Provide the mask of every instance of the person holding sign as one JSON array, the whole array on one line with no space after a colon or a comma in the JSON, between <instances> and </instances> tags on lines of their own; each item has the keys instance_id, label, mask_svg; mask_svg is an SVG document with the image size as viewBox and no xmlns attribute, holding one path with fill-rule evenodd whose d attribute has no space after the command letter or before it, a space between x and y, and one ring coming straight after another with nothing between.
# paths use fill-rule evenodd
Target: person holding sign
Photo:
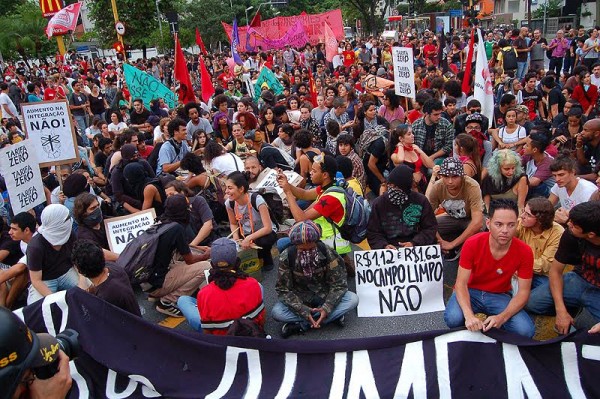
<instances>
[{"instance_id":1,"label":"person holding sign","mask_svg":"<svg viewBox=\"0 0 600 399\"><path fill-rule=\"evenodd\" d=\"M490 232L482 232L470 238L465 242L460 259L454 292L448 302L444 316L446 324L451 328L465 326L471 331L488 331L493 327L502 329L531 338L535 333L535 327L530 317L523 309L529 299L533 270L534 255L531 248L524 242L515 238L518 223L518 209L516 203L510 200L500 199L491 201L489 215L486 224ZM516 295L512 295L511 279L516 273L518 280L518 289ZM488 317L482 322L475 313L485 313Z\"/></svg>"},{"instance_id":2,"label":"person holding sign","mask_svg":"<svg viewBox=\"0 0 600 399\"><path fill-rule=\"evenodd\" d=\"M296 334L305 332L312 328L319 328L334 321L343 328L345 320L345 314L358 306L358 297L355 293L348 291L346 273L336 252L320 241L321 229L314 221L306 220L295 224L290 230L288 234L292 245L281 253L279 265L279 274L276 286L279 300L273 308L272 315L275 320L286 323L282 326L281 334L283 338Z\"/></svg>"},{"instance_id":3,"label":"person holding sign","mask_svg":"<svg viewBox=\"0 0 600 399\"><path fill-rule=\"evenodd\" d=\"M412 190L413 172L411 168L405 165L400 165L393 169L387 180L387 191L373 201L367 231L367 238L371 249L396 249L400 247L408 247L436 244L437 222L432 207L424 195Z\"/></svg>"}]
</instances>

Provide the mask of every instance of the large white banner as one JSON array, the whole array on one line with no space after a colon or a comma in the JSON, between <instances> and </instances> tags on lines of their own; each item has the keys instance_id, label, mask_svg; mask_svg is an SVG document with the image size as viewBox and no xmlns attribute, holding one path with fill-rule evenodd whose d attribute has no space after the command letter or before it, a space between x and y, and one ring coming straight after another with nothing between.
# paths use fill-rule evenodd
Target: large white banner
<instances>
[{"instance_id":1,"label":"large white banner","mask_svg":"<svg viewBox=\"0 0 600 399\"><path fill-rule=\"evenodd\" d=\"M24 140L19 143L5 147L0 152L0 170L5 180L10 199L11 206L14 214L29 210L45 201L44 189L38 162L31 140Z\"/></svg>"},{"instance_id":2,"label":"large white banner","mask_svg":"<svg viewBox=\"0 0 600 399\"><path fill-rule=\"evenodd\" d=\"M396 250L386 249L354 252L354 258L356 269L356 292L359 297L358 317L367 317L397 316L426 313L444 310L443 291L443 263L441 251L439 245L409 247Z\"/></svg>"},{"instance_id":3,"label":"large white banner","mask_svg":"<svg viewBox=\"0 0 600 399\"><path fill-rule=\"evenodd\" d=\"M279 195L282 199L286 197L282 189L279 185L277 181L277 170L272 170L262 178L258 183L255 188L256 191L262 188L269 189L274 189ZM298 186L302 180L302 176L297 173L293 171L284 171L289 183L294 186Z\"/></svg>"},{"instance_id":4,"label":"large white banner","mask_svg":"<svg viewBox=\"0 0 600 399\"><path fill-rule=\"evenodd\" d=\"M37 155L40 166L45 166L72 163L79 160L79 154L77 150L77 142L68 103L66 100L56 100L54 101L28 103L22 105L22 113L27 136L32 142L33 147Z\"/></svg>"},{"instance_id":5,"label":"large white banner","mask_svg":"<svg viewBox=\"0 0 600 399\"><path fill-rule=\"evenodd\" d=\"M393 47L392 52L394 75L395 93L398 95L414 99L416 96L416 92L414 80L414 66L413 49L405 47Z\"/></svg>"},{"instance_id":6,"label":"large white banner","mask_svg":"<svg viewBox=\"0 0 600 399\"><path fill-rule=\"evenodd\" d=\"M120 254L125 248L129 242L153 225L156 217L155 210L152 208L129 215L107 219L104 220L105 227L107 238L111 251Z\"/></svg>"}]
</instances>

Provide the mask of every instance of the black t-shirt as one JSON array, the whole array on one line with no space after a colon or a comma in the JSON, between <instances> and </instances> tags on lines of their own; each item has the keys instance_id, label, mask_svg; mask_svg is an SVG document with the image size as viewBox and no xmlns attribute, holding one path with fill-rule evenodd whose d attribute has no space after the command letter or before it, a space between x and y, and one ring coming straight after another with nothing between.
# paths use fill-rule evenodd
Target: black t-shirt
<instances>
[{"instance_id":1,"label":"black t-shirt","mask_svg":"<svg viewBox=\"0 0 600 399\"><path fill-rule=\"evenodd\" d=\"M206 222L213 220L213 214L205 198L201 196L194 196L190 201L191 210L190 214L191 218L190 223L196 234Z\"/></svg>"},{"instance_id":2,"label":"black t-shirt","mask_svg":"<svg viewBox=\"0 0 600 399\"><path fill-rule=\"evenodd\" d=\"M185 236L185 227L178 223L177 225L161 234L159 229L160 236L156 252L154 263L154 272L147 281L155 287L162 287L172 259L174 251L176 251L182 255L188 255L191 251Z\"/></svg>"},{"instance_id":3,"label":"black t-shirt","mask_svg":"<svg viewBox=\"0 0 600 399\"><path fill-rule=\"evenodd\" d=\"M145 123L151 115L150 111L145 108L144 108L142 112L138 114L135 110L130 113L130 123L136 125L140 125Z\"/></svg>"},{"instance_id":4,"label":"black t-shirt","mask_svg":"<svg viewBox=\"0 0 600 399\"><path fill-rule=\"evenodd\" d=\"M95 165L103 170L104 170L108 157L103 151L98 151L95 155L94 157Z\"/></svg>"},{"instance_id":5,"label":"black t-shirt","mask_svg":"<svg viewBox=\"0 0 600 399\"><path fill-rule=\"evenodd\" d=\"M107 264L109 271L109 276L104 282L97 286L90 287L89 292L94 295L130 313L141 317L140 309L131 286L127 275L124 270L112 264Z\"/></svg>"},{"instance_id":6,"label":"black t-shirt","mask_svg":"<svg viewBox=\"0 0 600 399\"><path fill-rule=\"evenodd\" d=\"M76 239L72 232L69 239L58 251L40 234L33 236L27 247L27 266L30 271L42 271L42 280L46 281L58 278L66 273L72 268L71 255L72 249Z\"/></svg>"},{"instance_id":7,"label":"black t-shirt","mask_svg":"<svg viewBox=\"0 0 600 399\"><path fill-rule=\"evenodd\" d=\"M268 144L263 144L259 153L258 157L263 167L267 167L273 169L280 168L284 170L289 170L291 169L288 164L284 157L278 149Z\"/></svg>"},{"instance_id":8,"label":"black t-shirt","mask_svg":"<svg viewBox=\"0 0 600 399\"><path fill-rule=\"evenodd\" d=\"M588 165L580 165L579 170L579 174L588 174L596 172L598 170L598 166L600 166L600 144L594 147L589 144L585 144L584 153L585 157L588 161Z\"/></svg>"},{"instance_id":9,"label":"black t-shirt","mask_svg":"<svg viewBox=\"0 0 600 399\"><path fill-rule=\"evenodd\" d=\"M437 127L437 124L428 125L427 123L424 124L426 131L425 143L424 146L423 151L428 155L432 155L435 151L435 135Z\"/></svg>"},{"instance_id":10,"label":"black t-shirt","mask_svg":"<svg viewBox=\"0 0 600 399\"><path fill-rule=\"evenodd\" d=\"M561 238L555 257L556 260L561 263L574 265L574 271L589 283L600 289L600 246L597 246L584 239L579 239L573 236L569 230L565 230Z\"/></svg>"},{"instance_id":11,"label":"black t-shirt","mask_svg":"<svg viewBox=\"0 0 600 399\"><path fill-rule=\"evenodd\" d=\"M23 255L20 248L20 242L12 239L8 233L5 232L0 235L0 251L8 251L8 255L0 262L6 265L12 266L18 262Z\"/></svg>"},{"instance_id":12,"label":"black t-shirt","mask_svg":"<svg viewBox=\"0 0 600 399\"><path fill-rule=\"evenodd\" d=\"M554 104L558 104L558 112L561 113L563 112L564 105L566 102L564 95L563 95L559 86L556 86L549 92L548 97L548 109L550 109Z\"/></svg>"},{"instance_id":13,"label":"black t-shirt","mask_svg":"<svg viewBox=\"0 0 600 399\"><path fill-rule=\"evenodd\" d=\"M542 93L538 90L534 88L534 89L531 93L526 91L526 89L521 90L522 96L522 104L528 107L529 113L536 113L539 107L539 103L543 97Z\"/></svg>"},{"instance_id":14,"label":"black t-shirt","mask_svg":"<svg viewBox=\"0 0 600 399\"><path fill-rule=\"evenodd\" d=\"M370 154L377 158L376 166L379 171L383 174L387 163L387 156L385 142L383 138L378 138L369 145L363 159L363 164L365 171L369 174L373 174L368 167L368 165Z\"/></svg>"},{"instance_id":15,"label":"black t-shirt","mask_svg":"<svg viewBox=\"0 0 600 399\"><path fill-rule=\"evenodd\" d=\"M497 104L494 108L494 128L500 128L498 127L504 126L505 122L504 117L505 119L505 114L501 111L498 105Z\"/></svg>"},{"instance_id":16,"label":"black t-shirt","mask_svg":"<svg viewBox=\"0 0 600 399\"><path fill-rule=\"evenodd\" d=\"M105 112L104 101L104 95L100 94L96 97L95 97L91 95L89 96L90 108L93 114L100 114L104 112Z\"/></svg>"},{"instance_id":17,"label":"black t-shirt","mask_svg":"<svg viewBox=\"0 0 600 399\"><path fill-rule=\"evenodd\" d=\"M71 104L77 106L83 105L83 104L87 103L87 96L83 93L79 92L81 93L73 93L71 97ZM74 115L81 116L85 116L86 114L86 110L84 109L75 109L70 111Z\"/></svg>"},{"instance_id":18,"label":"black t-shirt","mask_svg":"<svg viewBox=\"0 0 600 399\"><path fill-rule=\"evenodd\" d=\"M100 229L96 230L89 227L83 224L78 225L77 234L78 240L89 240L97 244L104 249L109 250L108 240L107 240L105 228L103 223L100 224Z\"/></svg>"},{"instance_id":19,"label":"black t-shirt","mask_svg":"<svg viewBox=\"0 0 600 399\"><path fill-rule=\"evenodd\" d=\"M517 49L526 49L527 47L527 43L525 39L519 36L513 42L513 46ZM527 62L528 54L528 52L518 52L517 59L518 62Z\"/></svg>"}]
</instances>

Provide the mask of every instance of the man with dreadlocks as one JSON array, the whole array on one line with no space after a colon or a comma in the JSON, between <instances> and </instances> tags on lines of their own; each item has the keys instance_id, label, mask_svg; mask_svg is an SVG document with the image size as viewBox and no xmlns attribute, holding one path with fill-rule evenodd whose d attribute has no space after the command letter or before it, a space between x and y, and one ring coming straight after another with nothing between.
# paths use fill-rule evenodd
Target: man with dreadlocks
<instances>
[{"instance_id":1,"label":"man with dreadlocks","mask_svg":"<svg viewBox=\"0 0 600 399\"><path fill-rule=\"evenodd\" d=\"M295 223L288 233L292 245L285 250L280 256L278 281L276 287L279 298L272 311L272 315L275 320L286 323L282 326L281 336L286 338L294 334L302 333L312 328L319 328L324 325L334 322L343 327L345 319L344 315L358 306L358 298L355 293L348 291L345 268L338 254L319 240L321 233L319 226L311 220Z\"/></svg>"}]
</instances>

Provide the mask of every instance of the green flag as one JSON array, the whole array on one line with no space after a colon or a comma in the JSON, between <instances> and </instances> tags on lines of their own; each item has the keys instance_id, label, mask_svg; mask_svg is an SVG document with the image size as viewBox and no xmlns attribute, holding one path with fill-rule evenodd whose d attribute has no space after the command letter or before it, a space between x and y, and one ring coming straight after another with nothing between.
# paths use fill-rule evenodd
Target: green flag
<instances>
[{"instance_id":1,"label":"green flag","mask_svg":"<svg viewBox=\"0 0 600 399\"><path fill-rule=\"evenodd\" d=\"M266 86L266 88L271 89L276 96L283 93L284 88L275 75L269 68L263 67L255 84L254 89L255 95L255 99L259 99L263 87Z\"/></svg>"},{"instance_id":2,"label":"green flag","mask_svg":"<svg viewBox=\"0 0 600 399\"><path fill-rule=\"evenodd\" d=\"M177 96L168 87L164 85L158 80L149 74L134 67L128 64L124 64L124 73L126 82L131 95L132 99L141 98L146 106L146 107L150 108L150 101L159 98L163 98L166 104L171 108L175 108L177 101Z\"/></svg>"}]
</instances>

